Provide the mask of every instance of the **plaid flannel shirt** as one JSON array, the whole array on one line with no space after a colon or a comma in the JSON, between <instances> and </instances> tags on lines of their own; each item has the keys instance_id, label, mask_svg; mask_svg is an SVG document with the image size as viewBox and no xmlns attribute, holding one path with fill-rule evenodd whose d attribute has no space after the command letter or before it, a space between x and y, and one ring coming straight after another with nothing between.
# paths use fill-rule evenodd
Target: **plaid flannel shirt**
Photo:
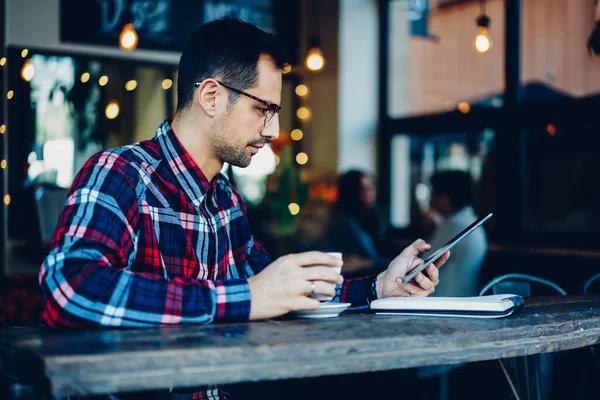
<instances>
[{"instance_id":1,"label":"plaid flannel shirt","mask_svg":"<svg viewBox=\"0 0 600 400\"><path fill-rule=\"evenodd\" d=\"M247 278L256 274L272 262L267 253L253 238L249 228L244 201L221 173L209 182L180 143L168 122L164 121L152 140L102 152L92 157L81 169L74 180L52 240L51 250L40 270L39 279L43 296L43 319L49 326L74 328L119 327L144 327L175 324L200 324L249 320L251 301ZM350 302L356 307L366 306L371 288L369 279L349 279L337 288L336 300ZM190 398L198 399L222 397L220 386L195 388Z\"/></svg>"}]
</instances>

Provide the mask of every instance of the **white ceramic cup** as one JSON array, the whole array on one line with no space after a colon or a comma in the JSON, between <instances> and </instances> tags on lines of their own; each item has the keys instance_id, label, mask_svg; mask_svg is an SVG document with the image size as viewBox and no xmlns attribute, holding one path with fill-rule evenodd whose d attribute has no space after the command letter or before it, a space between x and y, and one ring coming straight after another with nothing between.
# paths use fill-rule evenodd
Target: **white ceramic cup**
<instances>
[{"instance_id":1,"label":"white ceramic cup","mask_svg":"<svg viewBox=\"0 0 600 400\"><path fill-rule=\"evenodd\" d=\"M326 302L332 300L333 297L321 294L312 294L308 296L308 297L316 299L322 302ZM332 255L333 256L341 260L343 259L342 257L342 253L338 252L327 252L326 254ZM338 266L334 267L328 266L327 267L335 269L338 274L341 273L342 266Z\"/></svg>"}]
</instances>

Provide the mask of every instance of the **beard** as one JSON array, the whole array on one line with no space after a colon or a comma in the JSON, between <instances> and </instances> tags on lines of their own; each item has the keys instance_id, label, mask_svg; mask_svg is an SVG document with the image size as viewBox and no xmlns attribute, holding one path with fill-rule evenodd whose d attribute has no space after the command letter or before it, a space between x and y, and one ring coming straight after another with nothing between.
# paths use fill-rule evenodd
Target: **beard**
<instances>
[{"instance_id":1,"label":"beard","mask_svg":"<svg viewBox=\"0 0 600 400\"><path fill-rule=\"evenodd\" d=\"M230 113L226 113L219 121L216 121L211 134L213 146L213 151L219 160L234 166L245 168L249 166L251 162L252 154L248 155L247 146L261 146L265 144L266 140L262 138L252 140L242 146L232 141L227 141L234 138L231 132L231 122Z\"/></svg>"}]
</instances>

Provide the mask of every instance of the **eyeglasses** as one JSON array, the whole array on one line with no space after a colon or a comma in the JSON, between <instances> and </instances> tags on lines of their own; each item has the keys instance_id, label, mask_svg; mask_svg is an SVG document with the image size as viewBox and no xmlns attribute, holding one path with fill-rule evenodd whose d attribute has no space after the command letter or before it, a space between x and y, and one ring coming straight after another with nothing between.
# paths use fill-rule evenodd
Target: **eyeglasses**
<instances>
[{"instance_id":1,"label":"eyeglasses","mask_svg":"<svg viewBox=\"0 0 600 400\"><path fill-rule=\"evenodd\" d=\"M263 114L265 116L264 125L266 128L272 121L274 116L280 113L282 107L281 106L262 99L255 96L246 92L236 88L228 85L220 81L215 81L218 83L228 89L245 96L249 98L258 102L266 107L266 109L262 109L260 110ZM202 82L195 82L193 86L199 87Z\"/></svg>"}]
</instances>

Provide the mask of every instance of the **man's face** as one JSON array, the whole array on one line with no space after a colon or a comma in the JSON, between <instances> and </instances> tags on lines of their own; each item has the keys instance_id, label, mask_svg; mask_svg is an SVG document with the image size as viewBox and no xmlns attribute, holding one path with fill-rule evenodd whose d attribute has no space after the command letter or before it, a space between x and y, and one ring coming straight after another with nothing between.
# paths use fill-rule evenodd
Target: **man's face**
<instances>
[{"instance_id":1,"label":"man's face","mask_svg":"<svg viewBox=\"0 0 600 400\"><path fill-rule=\"evenodd\" d=\"M263 147L267 141L276 139L279 135L279 119L277 113L273 118L268 126L264 126L266 106L246 96L240 95L234 103L229 105L228 109L215 121L211 134L211 140L214 152L220 161L239 167L246 167L250 165L251 157ZM258 86L243 91L264 100L280 105L281 99L282 81L281 72L275 68L268 58L260 57L258 64ZM229 96L234 95L230 91Z\"/></svg>"}]
</instances>

